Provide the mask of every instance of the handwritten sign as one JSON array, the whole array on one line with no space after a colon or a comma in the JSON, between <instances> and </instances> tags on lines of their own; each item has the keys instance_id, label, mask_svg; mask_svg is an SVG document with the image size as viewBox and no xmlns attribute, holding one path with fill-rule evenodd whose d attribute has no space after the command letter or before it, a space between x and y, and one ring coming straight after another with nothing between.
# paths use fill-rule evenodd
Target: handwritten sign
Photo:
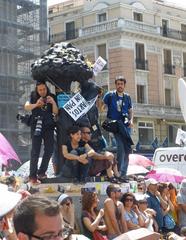
<instances>
[{"instance_id":1,"label":"handwritten sign","mask_svg":"<svg viewBox=\"0 0 186 240\"><path fill-rule=\"evenodd\" d=\"M104 67L105 66L107 62L100 56L99 56L94 65L93 68L94 75L97 76L99 72L101 72Z\"/></svg>"},{"instance_id":2,"label":"handwritten sign","mask_svg":"<svg viewBox=\"0 0 186 240\"><path fill-rule=\"evenodd\" d=\"M89 103L82 97L80 93L76 93L63 107L66 112L76 121L79 118L88 112L90 108Z\"/></svg>"}]
</instances>

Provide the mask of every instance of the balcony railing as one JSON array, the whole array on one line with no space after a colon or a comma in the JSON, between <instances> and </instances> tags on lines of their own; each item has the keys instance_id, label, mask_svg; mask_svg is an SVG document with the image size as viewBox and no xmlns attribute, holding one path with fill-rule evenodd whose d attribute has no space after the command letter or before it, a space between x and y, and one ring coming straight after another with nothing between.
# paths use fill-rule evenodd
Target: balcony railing
<instances>
[{"instance_id":1,"label":"balcony railing","mask_svg":"<svg viewBox=\"0 0 186 240\"><path fill-rule=\"evenodd\" d=\"M160 31L161 35L168 38L173 38L173 39L186 41L186 32L173 29L162 27L161 26Z\"/></svg>"},{"instance_id":2,"label":"balcony railing","mask_svg":"<svg viewBox=\"0 0 186 240\"><path fill-rule=\"evenodd\" d=\"M140 59L136 59L136 69L144 70L148 70L148 60Z\"/></svg>"},{"instance_id":3,"label":"balcony railing","mask_svg":"<svg viewBox=\"0 0 186 240\"><path fill-rule=\"evenodd\" d=\"M164 73L167 74L175 75L175 66L173 65L168 64L164 64Z\"/></svg>"},{"instance_id":4,"label":"balcony railing","mask_svg":"<svg viewBox=\"0 0 186 240\"><path fill-rule=\"evenodd\" d=\"M78 38L79 34L78 33L78 29L74 29L74 30L63 32L62 32L55 34L51 34L50 37L49 41L50 43L53 42L58 42L63 41L70 40Z\"/></svg>"},{"instance_id":5,"label":"balcony railing","mask_svg":"<svg viewBox=\"0 0 186 240\"><path fill-rule=\"evenodd\" d=\"M114 31L131 31L149 34L159 36L163 36L169 38L186 41L186 32L167 28L164 28L154 25L147 24L143 22L138 22L131 20L121 18L119 19L115 19L102 23L100 23L85 27L78 29L74 29L70 31L53 34L50 35L50 42L56 42L69 40L78 38L79 37L85 37L105 32Z\"/></svg>"}]
</instances>

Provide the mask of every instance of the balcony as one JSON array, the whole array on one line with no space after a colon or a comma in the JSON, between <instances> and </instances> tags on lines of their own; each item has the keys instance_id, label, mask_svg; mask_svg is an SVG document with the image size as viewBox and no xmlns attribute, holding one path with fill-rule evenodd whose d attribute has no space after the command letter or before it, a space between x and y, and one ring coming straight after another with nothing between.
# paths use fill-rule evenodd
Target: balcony
<instances>
[{"instance_id":1,"label":"balcony","mask_svg":"<svg viewBox=\"0 0 186 240\"><path fill-rule=\"evenodd\" d=\"M186 41L186 32L177 30L164 27L165 28L161 27L160 30L160 34L165 37L170 38L172 38L178 40Z\"/></svg>"},{"instance_id":2,"label":"balcony","mask_svg":"<svg viewBox=\"0 0 186 240\"><path fill-rule=\"evenodd\" d=\"M134 107L135 117L147 117L154 118L165 119L175 121L183 121L183 117L180 108L176 107L165 106L161 105L145 104L134 103Z\"/></svg>"},{"instance_id":3,"label":"balcony","mask_svg":"<svg viewBox=\"0 0 186 240\"><path fill-rule=\"evenodd\" d=\"M78 38L78 29L72 29L74 30L63 32L61 32L56 34L52 34L51 33L50 38L49 42L51 43L54 42L58 42L63 41L70 40Z\"/></svg>"},{"instance_id":4,"label":"balcony","mask_svg":"<svg viewBox=\"0 0 186 240\"><path fill-rule=\"evenodd\" d=\"M136 69L143 70L149 71L148 70L148 60L141 59L137 59L135 60L136 62Z\"/></svg>"},{"instance_id":5,"label":"balcony","mask_svg":"<svg viewBox=\"0 0 186 240\"><path fill-rule=\"evenodd\" d=\"M175 75L175 66L170 64L164 64L164 73L166 74Z\"/></svg>"}]
</instances>

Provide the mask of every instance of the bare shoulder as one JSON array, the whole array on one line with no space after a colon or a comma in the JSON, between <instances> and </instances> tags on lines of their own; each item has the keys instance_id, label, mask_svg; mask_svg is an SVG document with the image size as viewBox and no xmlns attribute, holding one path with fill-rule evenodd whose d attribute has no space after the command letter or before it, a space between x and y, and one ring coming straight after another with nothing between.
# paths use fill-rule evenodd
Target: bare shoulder
<instances>
[{"instance_id":1,"label":"bare shoulder","mask_svg":"<svg viewBox=\"0 0 186 240\"><path fill-rule=\"evenodd\" d=\"M104 202L104 206L105 206L109 207L107 206L111 207L114 206L114 203L112 199L111 198L107 198Z\"/></svg>"}]
</instances>

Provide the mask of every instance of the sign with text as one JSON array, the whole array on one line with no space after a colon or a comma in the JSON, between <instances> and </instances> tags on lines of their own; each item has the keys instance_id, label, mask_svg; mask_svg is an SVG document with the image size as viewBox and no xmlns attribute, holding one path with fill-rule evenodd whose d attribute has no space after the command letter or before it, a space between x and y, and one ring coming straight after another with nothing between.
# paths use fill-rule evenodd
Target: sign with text
<instances>
[{"instance_id":1,"label":"sign with text","mask_svg":"<svg viewBox=\"0 0 186 240\"><path fill-rule=\"evenodd\" d=\"M64 109L75 121L88 112L90 108L89 103L84 99L80 93L76 93L63 107Z\"/></svg>"},{"instance_id":2,"label":"sign with text","mask_svg":"<svg viewBox=\"0 0 186 240\"><path fill-rule=\"evenodd\" d=\"M99 72L101 72L104 67L105 66L107 62L100 56L99 56L94 65L93 68L94 75L97 76Z\"/></svg>"}]
</instances>

